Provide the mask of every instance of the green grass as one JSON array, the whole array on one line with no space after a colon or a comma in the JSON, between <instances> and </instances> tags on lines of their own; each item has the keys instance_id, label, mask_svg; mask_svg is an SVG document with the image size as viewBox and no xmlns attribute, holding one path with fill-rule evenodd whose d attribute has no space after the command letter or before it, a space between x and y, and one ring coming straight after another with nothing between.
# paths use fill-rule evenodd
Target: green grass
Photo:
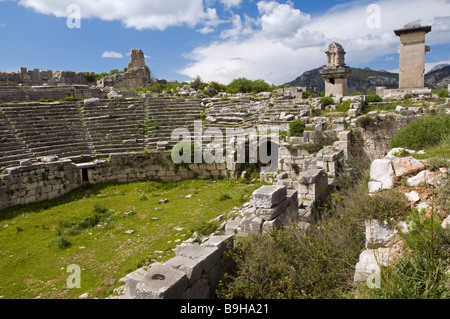
<instances>
[{"instance_id":1,"label":"green grass","mask_svg":"<svg viewBox=\"0 0 450 319\"><path fill-rule=\"evenodd\" d=\"M162 261L172 258L177 239L184 241L192 235L191 229L196 225L207 222L250 199L250 194L262 184L248 185L231 180L207 181L194 180L176 183L146 182L117 185L97 185L89 187L90 196L85 198L85 189L80 188L56 200L10 208L0 212L0 297L12 299L30 299L38 297L45 299L64 299L77 298L86 291L92 297L104 298L111 294L113 289L121 284L109 286L101 283L112 276L116 281L145 264L150 264L151 260ZM81 289L67 289L67 278L72 274L65 271L70 264L80 265L81 271ZM170 200L165 204L158 204L161 198ZM222 193L228 195L226 200L221 200ZM191 193L190 199L185 197Z\"/></svg>"}]
</instances>

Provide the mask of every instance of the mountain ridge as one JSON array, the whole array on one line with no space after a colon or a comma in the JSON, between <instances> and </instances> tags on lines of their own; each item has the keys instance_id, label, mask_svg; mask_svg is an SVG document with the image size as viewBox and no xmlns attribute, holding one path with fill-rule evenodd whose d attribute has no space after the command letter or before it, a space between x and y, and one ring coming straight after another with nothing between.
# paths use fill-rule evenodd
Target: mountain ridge
<instances>
[{"instance_id":1,"label":"mountain ridge","mask_svg":"<svg viewBox=\"0 0 450 319\"><path fill-rule=\"evenodd\" d=\"M383 86L391 89L398 88L399 82L399 74L390 72L383 70L377 71L367 68L351 68L352 71L348 79L348 91L350 94L357 91L364 93L370 92L374 92L378 86ZM450 65L438 65L425 75L425 86L434 89L446 88L450 83ZM285 84L285 85L292 86L315 87L320 91L325 91L325 86L324 81L319 72L324 66L304 72L294 80Z\"/></svg>"}]
</instances>

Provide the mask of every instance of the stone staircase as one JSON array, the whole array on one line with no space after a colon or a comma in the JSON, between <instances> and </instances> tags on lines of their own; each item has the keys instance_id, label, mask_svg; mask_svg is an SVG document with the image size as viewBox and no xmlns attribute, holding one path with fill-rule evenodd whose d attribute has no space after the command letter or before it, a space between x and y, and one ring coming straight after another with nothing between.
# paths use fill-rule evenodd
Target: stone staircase
<instances>
[{"instance_id":1,"label":"stone staircase","mask_svg":"<svg viewBox=\"0 0 450 319\"><path fill-rule=\"evenodd\" d=\"M34 103L2 104L0 108L8 122L10 134L13 134L21 147L17 149L17 153L23 153L27 158L51 155L56 155L60 157L71 157L91 153L86 142L86 135L79 114L77 104L72 102L56 102L52 103ZM4 162L5 158L1 155L1 161Z\"/></svg>"},{"instance_id":2,"label":"stone staircase","mask_svg":"<svg viewBox=\"0 0 450 319\"><path fill-rule=\"evenodd\" d=\"M201 119L201 115L204 110L200 103L200 99L186 99L182 98L178 99L168 98L146 98L146 111L145 122L147 135L145 143L148 149L157 149L158 142L168 142L167 147L171 148L178 142L170 140L173 131L178 128L187 128L193 137L194 131L194 121Z\"/></svg>"},{"instance_id":3,"label":"stone staircase","mask_svg":"<svg viewBox=\"0 0 450 319\"><path fill-rule=\"evenodd\" d=\"M146 110L142 99L134 98L130 98L122 101L100 100L100 104L86 105L81 108L80 117L87 133L86 139L91 145L92 152L94 152L98 157L107 156L111 153L129 152L140 151L144 150L144 141L145 133L139 130L138 124L143 122Z\"/></svg>"},{"instance_id":4,"label":"stone staircase","mask_svg":"<svg viewBox=\"0 0 450 319\"><path fill-rule=\"evenodd\" d=\"M76 101L45 103L34 102L30 103L0 103L0 168L18 165L22 159L36 158L42 156L55 155L61 158L73 158L85 155L99 157L107 157L110 153L133 152L152 150L170 149L179 142L171 140L172 132L177 128L185 128L194 136L194 121L202 120L203 129L216 128L220 130L225 141L227 129L243 129L256 128L257 124L288 124L292 119L280 118L280 114L299 116L308 106L294 104L290 101L247 97L226 100L222 99L189 99L145 96L122 99L100 99L95 103L86 103ZM203 140L204 145L211 142Z\"/></svg>"},{"instance_id":5,"label":"stone staircase","mask_svg":"<svg viewBox=\"0 0 450 319\"><path fill-rule=\"evenodd\" d=\"M6 116L0 108L0 167L16 166L22 160L34 157L34 154L29 150L24 142L18 139L15 133L11 128L10 122Z\"/></svg>"}]
</instances>

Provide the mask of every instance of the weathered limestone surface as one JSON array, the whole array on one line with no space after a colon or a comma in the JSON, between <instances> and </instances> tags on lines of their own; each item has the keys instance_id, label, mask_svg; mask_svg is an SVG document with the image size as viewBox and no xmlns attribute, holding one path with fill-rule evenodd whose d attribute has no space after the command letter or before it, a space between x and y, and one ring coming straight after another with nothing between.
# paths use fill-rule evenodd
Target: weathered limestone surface
<instances>
[{"instance_id":1,"label":"weathered limestone surface","mask_svg":"<svg viewBox=\"0 0 450 319\"><path fill-rule=\"evenodd\" d=\"M144 87L148 86L151 82L151 73L149 67L145 63L145 56L141 49L132 49L130 56L130 61L128 65L126 73L118 73L101 79L96 83L100 87L113 87L117 89L135 89L139 87Z\"/></svg>"},{"instance_id":2,"label":"weathered limestone surface","mask_svg":"<svg viewBox=\"0 0 450 319\"><path fill-rule=\"evenodd\" d=\"M370 174L369 191L371 193L381 190L387 189L391 189L394 185L394 181L395 175L394 171L392 167L391 159L379 159L372 162L370 170Z\"/></svg>"},{"instance_id":3,"label":"weathered limestone surface","mask_svg":"<svg viewBox=\"0 0 450 319\"><path fill-rule=\"evenodd\" d=\"M404 29L395 30L394 33L400 37L400 48L399 52L400 56L399 75L400 73L399 84L399 89L408 88L424 88L425 53L431 50L425 44L425 35L431 31L431 26L422 26L418 24L405 25Z\"/></svg>"},{"instance_id":4,"label":"weathered limestone surface","mask_svg":"<svg viewBox=\"0 0 450 319\"><path fill-rule=\"evenodd\" d=\"M126 282L126 293L121 299L208 299L215 296L214 292L223 276L227 265L221 262L224 252L233 247L233 235L223 235L221 236L212 236L207 241L202 244L193 244L183 243L175 249L176 256L163 264L159 263L152 264L147 270L139 269L120 280Z\"/></svg>"},{"instance_id":5,"label":"weathered limestone surface","mask_svg":"<svg viewBox=\"0 0 450 319\"><path fill-rule=\"evenodd\" d=\"M264 208L269 209L277 205L282 202L285 198L287 194L286 188L282 186L276 186L264 186L254 192L252 196L252 202L255 207L260 208Z\"/></svg>"},{"instance_id":6,"label":"weathered limestone surface","mask_svg":"<svg viewBox=\"0 0 450 319\"><path fill-rule=\"evenodd\" d=\"M0 209L6 208L12 206L31 203L58 198L63 195L80 186L81 172L73 162L69 160L62 160L57 162L41 163L31 165L31 161L23 161L22 166L5 169L1 177L4 185L0 187Z\"/></svg>"},{"instance_id":7,"label":"weathered limestone surface","mask_svg":"<svg viewBox=\"0 0 450 319\"><path fill-rule=\"evenodd\" d=\"M129 153L111 154L108 161L100 160L90 163L75 164L69 159L63 160L47 157L40 158L42 162L34 163L30 160L22 161L22 166L6 168L0 178L3 182L0 188L0 209L22 204L32 203L59 197L82 185L86 182L93 184L101 183L120 182L126 183L131 182L153 179L169 182L195 178L204 179L216 179L220 177L227 178L235 174L227 169L226 164L186 164L183 172L181 167L173 164L170 157L170 152L160 152L158 153ZM88 181L82 180L83 169L88 179Z\"/></svg>"},{"instance_id":8,"label":"weathered limestone surface","mask_svg":"<svg viewBox=\"0 0 450 319\"><path fill-rule=\"evenodd\" d=\"M51 100L61 100L67 97L84 98L92 98L90 97L104 98L105 94L100 89L79 85L64 85L60 86L0 86L0 100L4 102L11 102L16 101L20 102L27 101L39 101L40 99Z\"/></svg>"}]
</instances>

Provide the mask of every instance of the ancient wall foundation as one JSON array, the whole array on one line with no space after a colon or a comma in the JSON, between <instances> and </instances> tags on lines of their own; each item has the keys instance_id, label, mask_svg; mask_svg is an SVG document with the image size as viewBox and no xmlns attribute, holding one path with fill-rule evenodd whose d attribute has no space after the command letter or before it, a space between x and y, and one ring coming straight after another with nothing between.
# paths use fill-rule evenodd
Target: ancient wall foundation
<instances>
[{"instance_id":1,"label":"ancient wall foundation","mask_svg":"<svg viewBox=\"0 0 450 319\"><path fill-rule=\"evenodd\" d=\"M57 198L85 184L92 184L118 182L124 183L148 180L160 180L164 182L174 182L189 179L214 179L234 177L236 165L226 163L220 164L175 164L171 161L170 152L160 152L156 153L133 153L111 154L109 158L88 163L75 163L68 159L60 160L56 156L42 158L40 162L22 161L20 166L5 169L0 177L0 209L18 205L38 202Z\"/></svg>"},{"instance_id":2,"label":"ancient wall foundation","mask_svg":"<svg viewBox=\"0 0 450 319\"><path fill-rule=\"evenodd\" d=\"M37 101L41 99L48 100L61 100L68 97L72 97L81 99L88 98L106 98L106 94L99 89L90 87L86 85L67 85L62 86L0 86L0 101L7 102L14 102Z\"/></svg>"}]
</instances>

